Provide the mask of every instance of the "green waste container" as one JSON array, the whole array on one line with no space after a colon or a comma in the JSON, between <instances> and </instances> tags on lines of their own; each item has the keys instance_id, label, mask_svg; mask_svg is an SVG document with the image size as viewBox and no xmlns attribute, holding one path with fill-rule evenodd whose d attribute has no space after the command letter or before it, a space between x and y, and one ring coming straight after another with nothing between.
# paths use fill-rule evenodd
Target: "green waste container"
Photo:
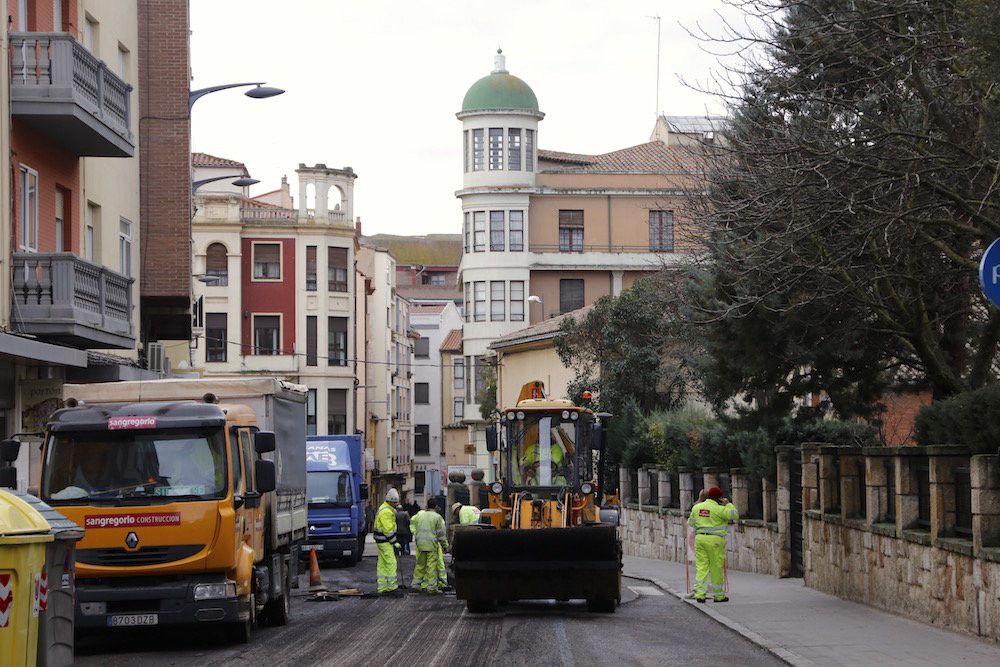
<instances>
[{"instance_id":1,"label":"green waste container","mask_svg":"<svg viewBox=\"0 0 1000 667\"><path fill-rule=\"evenodd\" d=\"M32 495L18 492L16 495L39 513L49 525L49 533L54 539L46 545L45 575L47 595L39 615L37 663L38 667L62 667L72 665L74 660L75 544L85 535L82 528L48 505Z\"/></svg>"},{"instance_id":2,"label":"green waste container","mask_svg":"<svg viewBox=\"0 0 1000 667\"><path fill-rule=\"evenodd\" d=\"M46 546L55 540L48 523L39 511L17 494L6 490L0 490L0 665L36 666L38 638L39 616L43 613L42 582L46 559Z\"/></svg>"}]
</instances>

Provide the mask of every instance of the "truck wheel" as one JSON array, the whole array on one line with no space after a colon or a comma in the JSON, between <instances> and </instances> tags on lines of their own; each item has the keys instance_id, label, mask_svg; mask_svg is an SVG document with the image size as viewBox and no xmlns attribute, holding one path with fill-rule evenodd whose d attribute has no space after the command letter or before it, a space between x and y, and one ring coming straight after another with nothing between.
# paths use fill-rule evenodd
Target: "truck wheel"
<instances>
[{"instance_id":1,"label":"truck wheel","mask_svg":"<svg viewBox=\"0 0 1000 667\"><path fill-rule=\"evenodd\" d=\"M356 566L360 559L356 556L358 555L357 548L351 550L349 555L345 558L343 560L344 565L348 567L352 567Z\"/></svg>"},{"instance_id":2,"label":"truck wheel","mask_svg":"<svg viewBox=\"0 0 1000 667\"><path fill-rule=\"evenodd\" d=\"M243 644L249 643L252 639L253 631L256 619L256 600L255 595L251 591L250 602L250 610L249 615L246 621L237 622L231 625L229 634L233 642Z\"/></svg>"},{"instance_id":3,"label":"truck wheel","mask_svg":"<svg viewBox=\"0 0 1000 667\"><path fill-rule=\"evenodd\" d=\"M289 569L282 558L282 589L281 594L270 601L267 607L267 614L268 624L272 626L283 626L288 624L290 610Z\"/></svg>"}]
</instances>

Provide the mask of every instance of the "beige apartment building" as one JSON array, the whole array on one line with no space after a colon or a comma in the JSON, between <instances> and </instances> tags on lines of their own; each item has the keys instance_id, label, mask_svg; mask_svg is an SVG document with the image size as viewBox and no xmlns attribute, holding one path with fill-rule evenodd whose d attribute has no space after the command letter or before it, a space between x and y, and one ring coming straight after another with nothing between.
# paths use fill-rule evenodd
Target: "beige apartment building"
<instances>
[{"instance_id":1,"label":"beige apartment building","mask_svg":"<svg viewBox=\"0 0 1000 667\"><path fill-rule=\"evenodd\" d=\"M469 430L465 422L465 360L463 354L462 329L458 328L448 332L440 346L440 356L442 369L441 378L441 462L444 472L461 471L468 475L475 467L475 447L469 439Z\"/></svg>"},{"instance_id":2,"label":"beige apartment building","mask_svg":"<svg viewBox=\"0 0 1000 667\"><path fill-rule=\"evenodd\" d=\"M618 295L642 276L678 263L691 248L684 202L697 182L698 164L687 144L713 138L715 118L659 118L650 141L598 155L539 149L539 124L545 117L529 84L507 72L504 54L498 52L493 71L469 87L457 116L463 127L463 188L456 193L462 205L463 253L459 273L464 302L463 349L466 365L465 416L479 467L490 468L495 461L486 451L477 399L493 342L532 324L588 306L603 295Z\"/></svg>"}]
</instances>

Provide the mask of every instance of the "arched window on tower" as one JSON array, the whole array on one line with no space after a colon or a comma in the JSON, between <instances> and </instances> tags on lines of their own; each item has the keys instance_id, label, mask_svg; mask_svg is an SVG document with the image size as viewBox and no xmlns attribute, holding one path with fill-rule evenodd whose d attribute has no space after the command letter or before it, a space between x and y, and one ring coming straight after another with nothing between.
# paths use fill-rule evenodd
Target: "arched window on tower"
<instances>
[{"instance_id":1,"label":"arched window on tower","mask_svg":"<svg viewBox=\"0 0 1000 667\"><path fill-rule=\"evenodd\" d=\"M314 218L316 209L316 187L315 183L308 183L306 186L306 204L307 216L310 218Z\"/></svg>"},{"instance_id":2,"label":"arched window on tower","mask_svg":"<svg viewBox=\"0 0 1000 667\"><path fill-rule=\"evenodd\" d=\"M328 190L327 198L329 211L332 217L339 217L346 213L347 205L345 194L343 190L338 185L331 185Z\"/></svg>"},{"instance_id":3,"label":"arched window on tower","mask_svg":"<svg viewBox=\"0 0 1000 667\"><path fill-rule=\"evenodd\" d=\"M207 284L210 286L228 286L228 260L226 247L220 243L213 243L207 247L206 271L206 275L213 279Z\"/></svg>"}]
</instances>

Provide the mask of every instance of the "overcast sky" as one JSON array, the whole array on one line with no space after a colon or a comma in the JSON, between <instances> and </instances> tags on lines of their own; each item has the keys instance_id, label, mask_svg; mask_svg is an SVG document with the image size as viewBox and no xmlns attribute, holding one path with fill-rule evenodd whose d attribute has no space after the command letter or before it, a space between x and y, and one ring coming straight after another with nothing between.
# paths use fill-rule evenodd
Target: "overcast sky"
<instances>
[{"instance_id":1,"label":"overcast sky","mask_svg":"<svg viewBox=\"0 0 1000 667\"><path fill-rule=\"evenodd\" d=\"M252 100L233 90L202 98L193 109L193 150L243 161L259 184L252 195L276 188L283 173L288 175L296 195L294 168L301 163L355 168L355 214L362 218L364 233L459 233L461 207L453 192L462 186L461 124L455 117L468 86L491 71L495 49L502 46L509 71L531 85L546 116L539 126L539 147L581 153L603 152L647 142L655 121L656 22L646 16L662 16L660 110L673 116L720 111L719 102L684 85L677 78L704 82L717 64L681 26L718 28L719 0L367 0L351 2L333 0L191 0L193 88L233 82L263 80L288 92L268 100Z\"/></svg>"}]
</instances>

